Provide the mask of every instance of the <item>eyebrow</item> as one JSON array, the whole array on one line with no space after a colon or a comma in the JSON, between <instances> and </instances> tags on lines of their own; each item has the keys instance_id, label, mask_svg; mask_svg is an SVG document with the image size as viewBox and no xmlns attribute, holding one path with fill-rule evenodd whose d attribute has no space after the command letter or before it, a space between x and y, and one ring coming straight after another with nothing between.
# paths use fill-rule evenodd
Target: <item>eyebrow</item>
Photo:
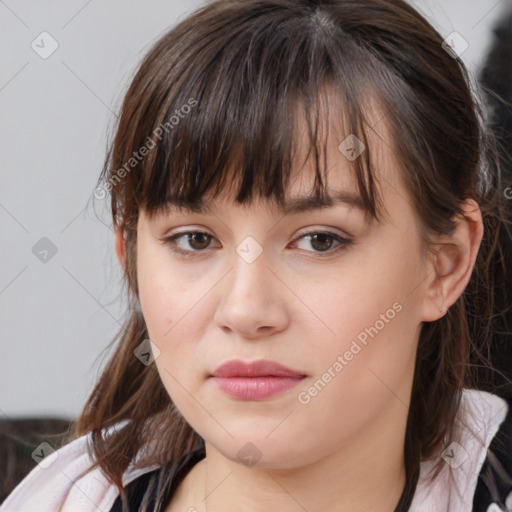
<instances>
[{"instance_id":1,"label":"eyebrow","mask_svg":"<svg viewBox=\"0 0 512 512\"><path fill-rule=\"evenodd\" d=\"M364 212L367 212L365 206L360 196L346 191L337 191L331 196L326 197L304 196L292 198L285 203L284 207L280 208L285 214L297 214L323 208L333 207L339 205L344 205L356 208Z\"/></svg>"},{"instance_id":2,"label":"eyebrow","mask_svg":"<svg viewBox=\"0 0 512 512\"><path fill-rule=\"evenodd\" d=\"M347 191L341 190L327 197L307 196L302 196L291 198L285 202L284 206L280 206L276 202L272 201L272 205L276 207L279 211L287 215L292 215L307 212L314 210L332 207L339 205L344 205L358 209L365 213L367 210L361 197L358 195ZM202 202L197 203L179 204L171 200L167 200L163 206L164 209L177 209L184 212L203 214L213 213L213 209L209 204Z\"/></svg>"}]
</instances>

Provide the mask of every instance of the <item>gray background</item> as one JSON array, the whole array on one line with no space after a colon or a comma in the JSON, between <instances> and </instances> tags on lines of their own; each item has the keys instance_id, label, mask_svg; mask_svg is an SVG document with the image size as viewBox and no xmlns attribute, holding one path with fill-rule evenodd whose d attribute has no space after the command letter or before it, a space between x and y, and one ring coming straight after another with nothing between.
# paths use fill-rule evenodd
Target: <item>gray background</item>
<instances>
[{"instance_id":1,"label":"gray background","mask_svg":"<svg viewBox=\"0 0 512 512\"><path fill-rule=\"evenodd\" d=\"M0 388L0 417L51 416L77 417L108 355L104 350L119 328L124 310L120 284L121 270L114 252L113 235L105 201L91 202L91 196L103 163L107 137L131 75L144 53L164 31L202 3L196 0L139 2L115 0L46 1L0 1L0 141L0 221L1 239L0 294L1 327ZM462 57L472 72L478 71L491 43L494 24L511 5L511 0L414 0L414 4L438 29L444 37L456 30L470 45ZM40 52L51 49L48 37L41 43L39 36L45 30L58 44L57 50L45 60L30 46L34 40Z\"/></svg>"}]
</instances>

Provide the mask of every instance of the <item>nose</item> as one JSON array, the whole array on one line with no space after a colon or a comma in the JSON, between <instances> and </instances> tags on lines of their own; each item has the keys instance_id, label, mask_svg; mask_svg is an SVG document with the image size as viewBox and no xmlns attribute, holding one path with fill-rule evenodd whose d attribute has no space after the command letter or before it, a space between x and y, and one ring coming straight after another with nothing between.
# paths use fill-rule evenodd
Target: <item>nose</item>
<instances>
[{"instance_id":1,"label":"nose","mask_svg":"<svg viewBox=\"0 0 512 512\"><path fill-rule=\"evenodd\" d=\"M252 339L269 336L285 329L289 323L289 314L287 310L286 287L270 267L264 252L251 262L235 252L233 267L226 277L222 280L221 299L215 315L215 322L221 329L228 333L236 333L245 338Z\"/></svg>"}]
</instances>

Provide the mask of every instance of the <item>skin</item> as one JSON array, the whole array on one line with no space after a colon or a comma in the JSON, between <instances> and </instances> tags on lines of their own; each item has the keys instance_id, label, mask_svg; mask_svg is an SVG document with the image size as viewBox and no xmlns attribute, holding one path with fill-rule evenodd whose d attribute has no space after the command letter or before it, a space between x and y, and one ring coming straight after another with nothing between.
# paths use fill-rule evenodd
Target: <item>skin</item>
<instances>
[{"instance_id":1,"label":"skin","mask_svg":"<svg viewBox=\"0 0 512 512\"><path fill-rule=\"evenodd\" d=\"M214 215L172 212L152 220L141 210L137 230L137 266L140 303L151 339L161 351L155 362L165 387L180 412L206 442L206 458L192 468L178 488L166 511L204 510L230 512L279 510L283 512L318 511L393 511L405 485L403 450L416 349L422 322L437 320L458 299L469 281L483 233L481 212L472 199L463 204L467 219L457 218L457 227L452 237L436 237L435 253L422 246L414 204L401 179L389 139L384 122L375 125L369 141L372 154L376 160L387 217L382 224L368 223L362 211L343 205L287 216L261 199L245 207L233 203L229 193L212 202ZM297 387L263 401L242 401L225 396L207 376L223 362L237 358L246 360L271 359L308 375ZM402 309L348 362L306 405L298 400L299 393L308 390L350 348L352 341L398 302ZM333 125L328 139L329 189L358 192L348 162L336 147L348 134ZM178 247L199 254L190 260L172 252L163 239L171 234L202 230L213 236L190 244L185 236L178 240ZM295 172L288 198L309 193L313 183L313 164L310 160ZM261 255L250 264L238 255L235 248L249 235L264 249ZM236 454L249 441L257 447L261 458L255 466L246 466ZM314 243L302 234L329 232L353 239L353 244L340 248L334 238ZM124 265L123 233L116 232L116 252ZM383 118L377 111L373 119Z\"/></svg>"}]
</instances>

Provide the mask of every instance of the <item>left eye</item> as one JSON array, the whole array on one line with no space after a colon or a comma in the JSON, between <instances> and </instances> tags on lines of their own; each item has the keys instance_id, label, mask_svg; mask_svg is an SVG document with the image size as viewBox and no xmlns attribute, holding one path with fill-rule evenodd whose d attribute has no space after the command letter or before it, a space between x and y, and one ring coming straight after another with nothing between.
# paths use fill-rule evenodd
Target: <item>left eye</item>
<instances>
[{"instance_id":1,"label":"left eye","mask_svg":"<svg viewBox=\"0 0 512 512\"><path fill-rule=\"evenodd\" d=\"M324 253L326 252L330 253L335 252L339 249L349 245L353 242L346 238L340 236L336 234L328 232L312 232L300 236L298 240L305 239L310 243L312 247L316 249L316 250L312 252L317 252ZM334 250L329 250L332 246L334 240L338 243Z\"/></svg>"},{"instance_id":2,"label":"left eye","mask_svg":"<svg viewBox=\"0 0 512 512\"><path fill-rule=\"evenodd\" d=\"M176 234L169 237L164 240L170 247L173 252L186 256L193 256L203 251L209 247L211 241L214 237L206 232L195 231L191 232L185 232ZM319 232L319 231L302 234L297 240L307 240L315 250L307 252L322 253L326 253L331 254L353 243L352 240L330 232ZM192 247L192 250L183 247L179 247L179 240L184 240L188 247ZM333 242L337 242L337 246L331 250Z\"/></svg>"},{"instance_id":3,"label":"left eye","mask_svg":"<svg viewBox=\"0 0 512 512\"><path fill-rule=\"evenodd\" d=\"M213 237L207 233L203 232L185 232L183 233L176 234L166 239L171 245L172 249L178 252L198 252L208 247L208 240L211 240ZM195 250L191 251L180 249L176 249L172 246L177 246L176 241L181 239L187 236L186 243L193 244L197 243L197 246L193 245L192 246Z\"/></svg>"}]
</instances>

